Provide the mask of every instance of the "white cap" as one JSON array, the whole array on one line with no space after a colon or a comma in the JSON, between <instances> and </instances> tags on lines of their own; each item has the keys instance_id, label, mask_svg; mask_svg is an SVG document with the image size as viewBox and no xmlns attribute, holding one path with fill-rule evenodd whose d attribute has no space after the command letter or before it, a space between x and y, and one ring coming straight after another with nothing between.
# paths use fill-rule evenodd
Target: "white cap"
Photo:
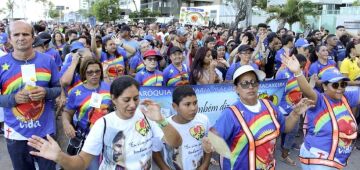
<instances>
[{"instance_id":1,"label":"white cap","mask_svg":"<svg viewBox=\"0 0 360 170\"><path fill-rule=\"evenodd\" d=\"M233 76L233 80L234 82L236 78L237 78L243 74L247 72L253 71L256 75L259 81L261 81L265 79L266 75L263 71L256 69L250 65L244 65L240 67L235 71L235 72Z\"/></svg>"}]
</instances>

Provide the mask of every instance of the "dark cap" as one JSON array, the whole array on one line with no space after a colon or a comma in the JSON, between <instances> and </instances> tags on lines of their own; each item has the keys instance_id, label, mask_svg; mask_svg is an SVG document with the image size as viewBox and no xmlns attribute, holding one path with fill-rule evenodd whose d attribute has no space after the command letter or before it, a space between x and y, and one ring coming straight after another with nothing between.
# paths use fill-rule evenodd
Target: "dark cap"
<instances>
[{"instance_id":1,"label":"dark cap","mask_svg":"<svg viewBox=\"0 0 360 170\"><path fill-rule=\"evenodd\" d=\"M78 41L74 41L71 45L70 51L72 52L79 49L84 48L84 47L83 43L82 43Z\"/></svg>"},{"instance_id":2,"label":"dark cap","mask_svg":"<svg viewBox=\"0 0 360 170\"><path fill-rule=\"evenodd\" d=\"M33 48L40 46L42 46L46 43L44 42L48 40L42 39L38 36L37 37L36 36L32 45Z\"/></svg>"},{"instance_id":3,"label":"dark cap","mask_svg":"<svg viewBox=\"0 0 360 170\"><path fill-rule=\"evenodd\" d=\"M254 51L254 50L251 46L247 45L242 45L238 48L238 52L239 52L248 51L246 50Z\"/></svg>"},{"instance_id":4,"label":"dark cap","mask_svg":"<svg viewBox=\"0 0 360 170\"><path fill-rule=\"evenodd\" d=\"M170 50L170 54L174 54L176 52L181 52L182 54L183 50L176 46L173 46Z\"/></svg>"},{"instance_id":5,"label":"dark cap","mask_svg":"<svg viewBox=\"0 0 360 170\"><path fill-rule=\"evenodd\" d=\"M39 34L38 37L46 41L43 43L46 44L50 43L51 39L51 35L50 34L46 32L43 32Z\"/></svg>"}]
</instances>

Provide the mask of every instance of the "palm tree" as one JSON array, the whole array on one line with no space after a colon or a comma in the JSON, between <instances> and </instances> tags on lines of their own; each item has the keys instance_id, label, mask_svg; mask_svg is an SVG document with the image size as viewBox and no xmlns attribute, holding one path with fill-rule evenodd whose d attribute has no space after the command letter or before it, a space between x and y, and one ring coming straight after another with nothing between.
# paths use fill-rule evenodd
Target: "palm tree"
<instances>
[{"instance_id":1,"label":"palm tree","mask_svg":"<svg viewBox=\"0 0 360 170\"><path fill-rule=\"evenodd\" d=\"M267 20L267 22L274 20L274 19L278 21L278 29L282 28L284 27L286 23L288 23L290 27L290 29L292 29L292 25L297 22L299 22L303 27L306 23L306 16L313 16L318 15L318 12L316 7L315 4L314 4L307 0L304 1L300 0L287 0L286 4L279 6L271 6L267 8L267 12L272 14L271 15Z\"/></svg>"},{"instance_id":2,"label":"palm tree","mask_svg":"<svg viewBox=\"0 0 360 170\"><path fill-rule=\"evenodd\" d=\"M9 11L11 15L12 20L13 19L14 7L16 6L15 1L16 0L7 0L6 5L6 6Z\"/></svg>"}]
</instances>

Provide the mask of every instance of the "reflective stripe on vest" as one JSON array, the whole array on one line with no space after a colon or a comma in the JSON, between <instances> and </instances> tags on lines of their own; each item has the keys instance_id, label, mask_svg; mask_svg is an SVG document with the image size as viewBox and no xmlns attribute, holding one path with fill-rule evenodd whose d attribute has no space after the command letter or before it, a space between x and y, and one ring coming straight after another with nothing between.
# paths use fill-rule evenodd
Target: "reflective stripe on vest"
<instances>
[{"instance_id":1,"label":"reflective stripe on vest","mask_svg":"<svg viewBox=\"0 0 360 170\"><path fill-rule=\"evenodd\" d=\"M307 165L312 164L323 165L333 167L340 169L344 169L344 166L334 160L335 155L338 145L339 141L339 137L341 138L352 139L356 139L357 135L357 128L356 126L356 130L353 134L349 135L339 132L338 125L335 114L328 100L324 95L323 98L327 107L328 112L331 118L332 125L333 129L332 140L332 146L330 152L330 153L327 159L310 158L306 158L300 157L300 162ZM355 123L357 126L356 120L353 115L352 111L345 97L343 96L341 100L347 109L347 110Z\"/></svg>"},{"instance_id":2,"label":"reflective stripe on vest","mask_svg":"<svg viewBox=\"0 0 360 170\"><path fill-rule=\"evenodd\" d=\"M259 140L255 141L251 131L248 126L242 115L242 114L236 106L230 106L231 109L237 118L248 140L249 148L248 154L249 164L249 170L255 170L256 168L256 146L259 146L271 140L275 139L275 142L280 133L280 125L277 120L272 107L268 101L264 99L262 99L263 102L268 110L272 120L276 128L276 130L272 133ZM270 170L275 169L275 162L274 165Z\"/></svg>"}]
</instances>

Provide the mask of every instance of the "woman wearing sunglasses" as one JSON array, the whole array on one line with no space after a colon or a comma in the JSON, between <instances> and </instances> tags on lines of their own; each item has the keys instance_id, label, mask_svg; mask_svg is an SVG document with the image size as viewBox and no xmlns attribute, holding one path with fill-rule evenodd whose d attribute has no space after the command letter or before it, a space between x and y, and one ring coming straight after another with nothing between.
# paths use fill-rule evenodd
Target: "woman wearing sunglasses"
<instances>
[{"instance_id":1,"label":"woman wearing sunglasses","mask_svg":"<svg viewBox=\"0 0 360 170\"><path fill-rule=\"evenodd\" d=\"M233 105L225 109L215 124L211 129L211 131L223 138L226 142L231 152L231 159L223 159L222 165L223 165L222 169L250 170L261 169L275 169L275 154L274 156L276 139L280 134L282 132L290 132L298 121L301 114L306 111L309 107L313 107L312 101L307 99L302 99L299 103L295 105L293 110L286 119L279 110L269 101L264 99L259 101L258 97L259 81L265 79L265 73L255 69L249 65L244 65L236 70L233 77L236 92L239 96L240 99ZM203 142L205 152L212 152L212 147L207 138Z\"/></svg>"},{"instance_id":2,"label":"woman wearing sunglasses","mask_svg":"<svg viewBox=\"0 0 360 170\"><path fill-rule=\"evenodd\" d=\"M84 61L80 69L80 76L82 84L76 87L69 92L67 102L64 109L62 116L64 130L66 136L70 138L70 143L75 143L75 140L84 141L86 137L90 130L90 128L95 122L98 119L106 114L111 103L110 94L110 87L107 83L103 82L103 76L101 62L93 58L91 58ZM89 169L97 169L98 165L97 164L98 160L94 159ZM73 155L77 152L72 153L68 148L68 153ZM75 122L72 121L75 114ZM81 144L77 145L81 147ZM70 146L73 147L78 147L76 146Z\"/></svg>"},{"instance_id":3,"label":"woman wearing sunglasses","mask_svg":"<svg viewBox=\"0 0 360 170\"><path fill-rule=\"evenodd\" d=\"M309 109L306 114L308 122L308 132L304 139L304 143L301 147L300 154L300 160L302 164L302 168L305 170L322 169L320 170L342 169L346 166L347 162L353 148L353 143L357 136L357 124L350 108L360 105L359 90L349 91L345 91L346 86L349 79L345 77L335 68L326 70L323 74L320 80L324 93L320 93L316 90L313 90L303 75L298 61L294 56L290 57L283 57L283 62L294 75L297 79L300 88L304 96L314 101L316 106L316 107Z\"/></svg>"}]
</instances>

